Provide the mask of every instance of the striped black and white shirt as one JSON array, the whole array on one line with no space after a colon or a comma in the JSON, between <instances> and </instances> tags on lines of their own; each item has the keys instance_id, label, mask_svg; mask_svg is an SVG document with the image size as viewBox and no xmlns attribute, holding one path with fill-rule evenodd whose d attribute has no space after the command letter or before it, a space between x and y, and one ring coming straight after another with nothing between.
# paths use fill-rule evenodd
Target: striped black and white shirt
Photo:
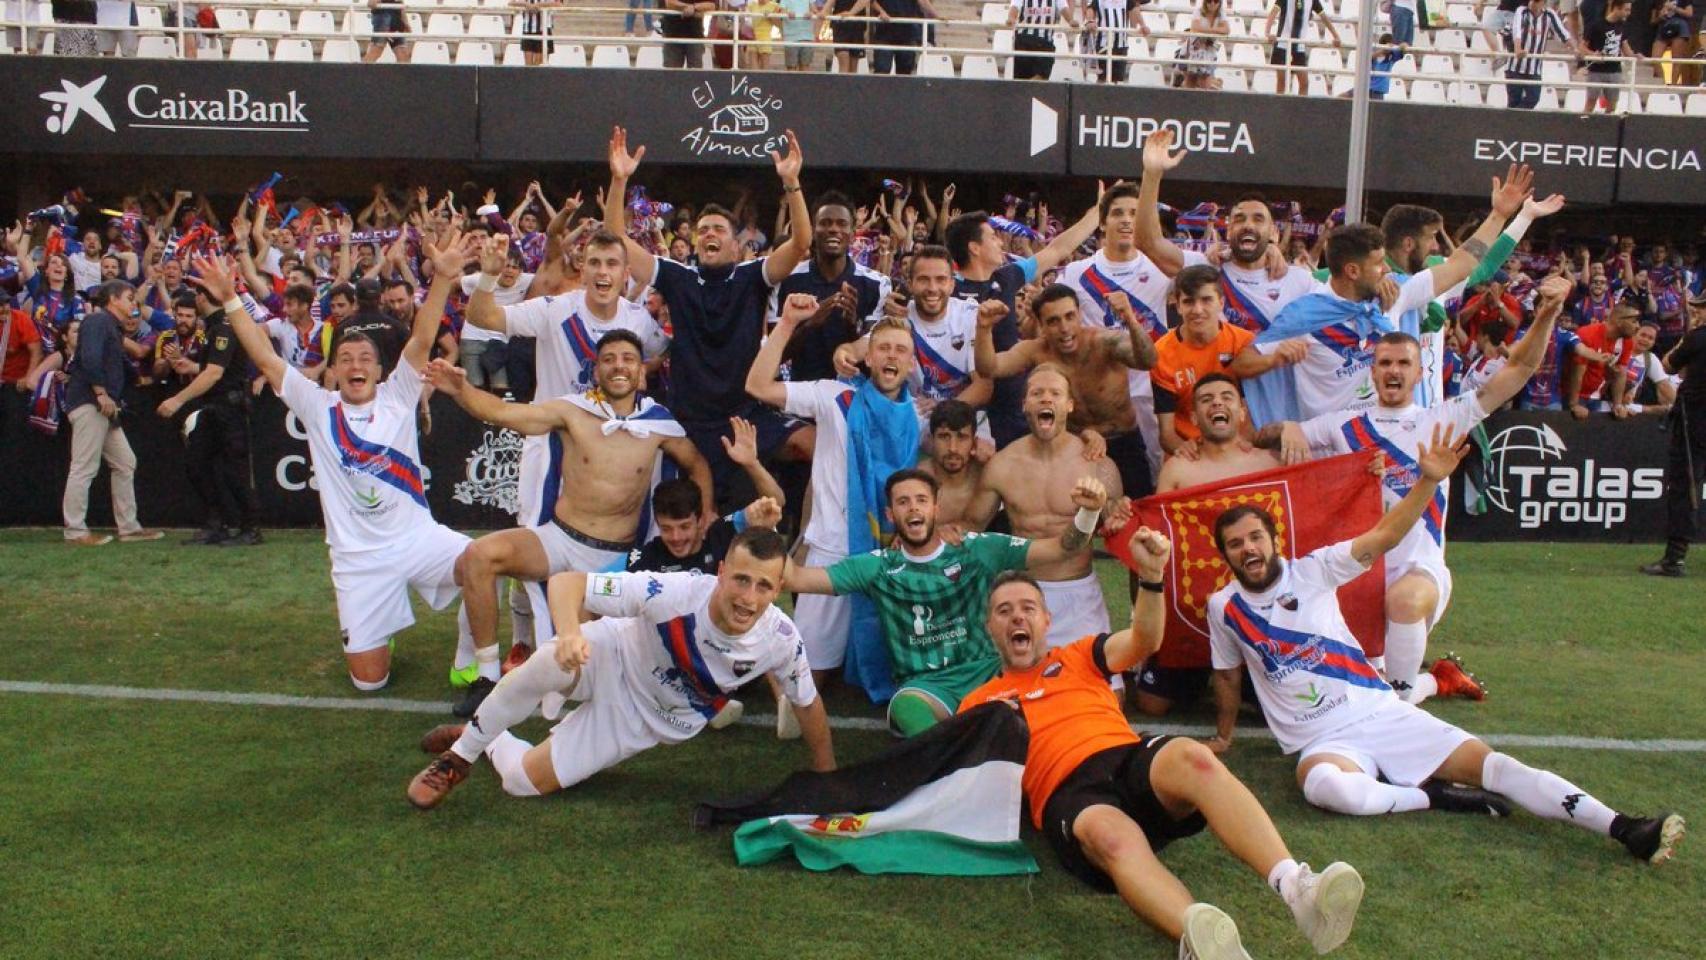
<instances>
[{"instance_id":1,"label":"striped black and white shirt","mask_svg":"<svg viewBox=\"0 0 1706 960\"><path fill-rule=\"evenodd\" d=\"M1294 46L1286 39L1301 40L1311 16L1325 13L1321 0L1276 0L1274 5L1278 10L1275 34L1278 45L1286 47Z\"/></svg>"},{"instance_id":2,"label":"striped black and white shirt","mask_svg":"<svg viewBox=\"0 0 1706 960\"><path fill-rule=\"evenodd\" d=\"M1011 6L1018 14L1016 26L1016 34L1046 41L1052 41L1061 13L1066 8L1066 0L1012 0Z\"/></svg>"},{"instance_id":3,"label":"striped black and white shirt","mask_svg":"<svg viewBox=\"0 0 1706 960\"><path fill-rule=\"evenodd\" d=\"M1097 34L1096 51L1101 52L1113 51L1123 53L1127 47L1128 6L1137 6L1136 0L1095 0L1097 23Z\"/></svg>"},{"instance_id":4,"label":"striped black and white shirt","mask_svg":"<svg viewBox=\"0 0 1706 960\"><path fill-rule=\"evenodd\" d=\"M1537 76L1541 73L1543 61L1532 55L1543 53L1547 40L1551 38L1567 45L1572 41L1569 31L1556 11L1548 7L1537 14L1527 5L1516 11L1506 29L1506 35L1514 55L1509 61L1507 67L1508 72L1524 76Z\"/></svg>"}]
</instances>

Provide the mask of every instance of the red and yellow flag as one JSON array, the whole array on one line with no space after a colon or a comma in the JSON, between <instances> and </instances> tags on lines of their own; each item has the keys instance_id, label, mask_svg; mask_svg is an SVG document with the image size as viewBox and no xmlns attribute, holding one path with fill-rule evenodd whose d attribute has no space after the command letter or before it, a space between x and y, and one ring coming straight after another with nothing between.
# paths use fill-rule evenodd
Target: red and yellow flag
<instances>
[{"instance_id":1,"label":"red and yellow flag","mask_svg":"<svg viewBox=\"0 0 1706 960\"><path fill-rule=\"evenodd\" d=\"M1206 616L1209 597L1233 578L1214 543L1213 524L1222 511L1248 503L1265 509L1275 518L1279 553L1290 559L1366 532L1379 520L1383 512L1379 480L1368 471L1368 453L1353 453L1270 470L1148 497L1136 503L1133 520L1106 544L1115 557L1132 569L1129 539L1141 525L1160 531L1173 543L1171 561L1166 575L1167 631L1156 662L1168 668L1208 668L1210 664ZM1384 574L1381 560L1367 573L1338 591L1346 622L1369 656L1381 656L1384 648Z\"/></svg>"}]
</instances>

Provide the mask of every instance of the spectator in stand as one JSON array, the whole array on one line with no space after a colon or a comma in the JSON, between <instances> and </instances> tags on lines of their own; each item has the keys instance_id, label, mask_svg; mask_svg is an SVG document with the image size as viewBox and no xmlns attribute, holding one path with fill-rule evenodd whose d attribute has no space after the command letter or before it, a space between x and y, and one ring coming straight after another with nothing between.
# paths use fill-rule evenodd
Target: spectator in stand
<instances>
[{"instance_id":1,"label":"spectator in stand","mask_svg":"<svg viewBox=\"0 0 1706 960\"><path fill-rule=\"evenodd\" d=\"M1370 97L1375 100L1384 100L1390 91L1391 85L1391 74L1394 66L1408 54L1408 45L1393 43L1393 34L1387 33L1381 36L1371 58ZM1301 246L1302 252L1307 253L1307 243L1300 238L1294 238L1292 244ZM1288 262L1297 263L1303 262L1294 255ZM1313 262L1308 264L1313 269Z\"/></svg>"},{"instance_id":2,"label":"spectator in stand","mask_svg":"<svg viewBox=\"0 0 1706 960\"><path fill-rule=\"evenodd\" d=\"M873 10L880 21L873 30L873 43L880 46L913 48L922 46L924 31L921 19L936 19L938 15L929 0L872 0ZM880 74L913 75L917 69L918 53L914 50L877 49L872 52L872 73ZM893 22L897 18L911 22Z\"/></svg>"},{"instance_id":3,"label":"spectator in stand","mask_svg":"<svg viewBox=\"0 0 1706 960\"><path fill-rule=\"evenodd\" d=\"M1484 324L1501 319L1512 334L1523 326L1524 309L1520 301L1508 291L1509 275L1500 269L1480 292L1461 305L1458 318L1466 340L1472 342L1478 339L1479 328Z\"/></svg>"},{"instance_id":4,"label":"spectator in stand","mask_svg":"<svg viewBox=\"0 0 1706 960\"><path fill-rule=\"evenodd\" d=\"M656 6L652 0L627 0L627 12L624 17L624 32L630 37L644 37L657 31L652 11ZM643 31L636 28L643 23ZM641 11L638 15L635 11Z\"/></svg>"},{"instance_id":5,"label":"spectator in stand","mask_svg":"<svg viewBox=\"0 0 1706 960\"><path fill-rule=\"evenodd\" d=\"M1084 21L1085 30L1094 29L1093 46L1096 76L1101 82L1124 83L1128 75L1128 36L1130 24L1143 0L1085 0L1086 15ZM1147 28L1138 17L1137 22L1138 28L1147 35ZM1094 7L1095 23L1090 22L1088 10Z\"/></svg>"},{"instance_id":6,"label":"spectator in stand","mask_svg":"<svg viewBox=\"0 0 1706 960\"><path fill-rule=\"evenodd\" d=\"M1552 340L1545 351L1535 373L1525 386L1520 398L1520 408L1527 410L1563 410L1562 393L1566 373L1575 358L1581 358L1584 362L1603 366L1613 359L1580 342L1574 330L1555 328Z\"/></svg>"},{"instance_id":7,"label":"spectator in stand","mask_svg":"<svg viewBox=\"0 0 1706 960\"><path fill-rule=\"evenodd\" d=\"M26 310L42 339L44 352L50 353L57 350L63 330L70 321L83 315L86 309L85 299L77 292L69 261L63 254L48 254L43 259L43 266L38 269L27 245L28 234L20 222L7 235L7 248L17 259L19 280L25 297Z\"/></svg>"},{"instance_id":8,"label":"spectator in stand","mask_svg":"<svg viewBox=\"0 0 1706 960\"><path fill-rule=\"evenodd\" d=\"M409 63L411 49L408 40L409 27L405 17L402 0L368 0L372 36L364 57L364 62L373 63L380 59L387 44L391 47L398 63Z\"/></svg>"},{"instance_id":9,"label":"spectator in stand","mask_svg":"<svg viewBox=\"0 0 1706 960\"><path fill-rule=\"evenodd\" d=\"M1625 369L1627 386L1625 391L1632 413L1663 413L1669 410L1675 399L1681 379L1666 373L1660 356L1655 349L1658 338L1658 328L1655 324L1643 323L1634 337L1631 358Z\"/></svg>"},{"instance_id":10,"label":"spectator in stand","mask_svg":"<svg viewBox=\"0 0 1706 960\"><path fill-rule=\"evenodd\" d=\"M1506 363L1506 346L1514 338L1515 328L1500 318L1484 322L1477 330L1473 345L1463 369L1458 393L1477 394Z\"/></svg>"},{"instance_id":11,"label":"spectator in stand","mask_svg":"<svg viewBox=\"0 0 1706 960\"><path fill-rule=\"evenodd\" d=\"M1190 31L1192 35L1186 43L1182 58L1185 62L1181 71L1183 88L1217 90L1222 84L1214 78L1215 68L1219 56L1220 42L1216 38L1230 35L1230 26L1223 10L1224 0L1202 0L1198 13L1192 20Z\"/></svg>"},{"instance_id":12,"label":"spectator in stand","mask_svg":"<svg viewBox=\"0 0 1706 960\"><path fill-rule=\"evenodd\" d=\"M317 382L325 367L323 325L313 317L314 293L312 288L304 284L294 283L286 288L282 300L282 316L267 321L264 325L278 355L310 381Z\"/></svg>"},{"instance_id":13,"label":"spectator in stand","mask_svg":"<svg viewBox=\"0 0 1706 960\"><path fill-rule=\"evenodd\" d=\"M719 4L714 0L661 0L660 33L666 40L663 50L663 63L666 68L700 69L703 63L704 15L717 11Z\"/></svg>"},{"instance_id":14,"label":"spectator in stand","mask_svg":"<svg viewBox=\"0 0 1706 960\"><path fill-rule=\"evenodd\" d=\"M1608 397L1610 413L1619 420L1629 416L1625 371L1633 351L1633 339L1638 327L1641 307L1625 297L1614 308L1608 321L1579 328L1577 335L1582 344L1602 355L1613 354L1609 362L1595 362L1580 356L1575 357L1565 379L1563 406L1578 420L1587 418L1591 410L1588 401L1599 394L1609 379Z\"/></svg>"},{"instance_id":15,"label":"spectator in stand","mask_svg":"<svg viewBox=\"0 0 1706 960\"><path fill-rule=\"evenodd\" d=\"M80 245L76 249L68 251L68 259L78 291L86 295L89 290L103 282L101 260L103 260L101 238L99 231L90 230L83 232Z\"/></svg>"},{"instance_id":16,"label":"spectator in stand","mask_svg":"<svg viewBox=\"0 0 1706 960\"><path fill-rule=\"evenodd\" d=\"M1298 68L1289 71L1291 83L1282 74L1276 86L1279 93L1285 94L1288 86L1295 86L1298 95L1308 94L1309 76L1303 68L1309 64L1309 52L1302 36L1312 15L1323 30L1330 36L1335 47L1342 48L1344 43L1326 14L1322 0L1275 0L1266 21L1265 35L1272 48L1269 61L1276 66Z\"/></svg>"},{"instance_id":17,"label":"spectator in stand","mask_svg":"<svg viewBox=\"0 0 1706 960\"><path fill-rule=\"evenodd\" d=\"M121 338L119 343L124 359L128 386L143 387L152 385L153 362L157 333L151 324L144 322L143 312L154 313L151 309L137 304L131 312L117 317Z\"/></svg>"},{"instance_id":18,"label":"spectator in stand","mask_svg":"<svg viewBox=\"0 0 1706 960\"><path fill-rule=\"evenodd\" d=\"M1690 43L1693 32L1694 0L1656 0L1651 4L1650 19L1654 29L1651 53L1655 80L1679 86L1685 82L1685 72L1682 65L1691 52ZM1670 78L1665 79L1663 58L1667 53L1670 58Z\"/></svg>"},{"instance_id":19,"label":"spectator in stand","mask_svg":"<svg viewBox=\"0 0 1706 960\"><path fill-rule=\"evenodd\" d=\"M869 35L869 23L860 19L872 15L872 0L833 0L831 11L831 36L836 45L834 54L837 71L844 75L853 74L858 60L865 54L864 46Z\"/></svg>"},{"instance_id":20,"label":"spectator in stand","mask_svg":"<svg viewBox=\"0 0 1706 960\"><path fill-rule=\"evenodd\" d=\"M1647 290L1655 315L1659 339L1655 350L1661 357L1681 339L1687 324L1685 303L1688 298L1687 274L1680 257L1671 260L1668 246L1662 243L1654 245L1647 274Z\"/></svg>"},{"instance_id":21,"label":"spectator in stand","mask_svg":"<svg viewBox=\"0 0 1706 960\"><path fill-rule=\"evenodd\" d=\"M173 326L156 337L152 375L154 379L176 390L185 386L199 373L206 346L206 340L194 294L183 290L173 303L172 314Z\"/></svg>"},{"instance_id":22,"label":"spectator in stand","mask_svg":"<svg viewBox=\"0 0 1706 960\"><path fill-rule=\"evenodd\" d=\"M459 364L466 372L468 385L502 395L509 389L507 369L508 361L507 332L488 330L471 323L463 323L459 344ZM521 251L511 244L504 269L499 273L496 287L491 290L494 302L500 308L518 304L525 300L536 274L525 272ZM482 275L478 271L462 276L461 289L464 296L473 296Z\"/></svg>"},{"instance_id":23,"label":"spectator in stand","mask_svg":"<svg viewBox=\"0 0 1706 960\"><path fill-rule=\"evenodd\" d=\"M64 56L90 57L99 56L97 34L95 30L84 28L67 29L61 28L55 31L55 53ZM94 0L52 0L51 5L54 22L58 24L83 24L92 25L97 22L97 6Z\"/></svg>"},{"instance_id":24,"label":"spectator in stand","mask_svg":"<svg viewBox=\"0 0 1706 960\"><path fill-rule=\"evenodd\" d=\"M1605 0L1603 16L1587 24L1577 52L1588 60L1586 80L1596 86L1590 88L1590 93L1595 95L1594 109L1615 112L1619 102L1623 65L1617 58L1635 58L1636 54L1627 41L1625 32L1631 8L1630 0Z\"/></svg>"},{"instance_id":25,"label":"spectator in stand","mask_svg":"<svg viewBox=\"0 0 1706 960\"><path fill-rule=\"evenodd\" d=\"M119 421L126 390L126 375L117 317L135 312L135 290L127 282L113 281L98 288L92 302L96 308L82 320L76 355L67 372L65 411L72 428L71 458L62 505L66 542L84 546L100 546L112 542L112 535L95 536L86 525L89 488L104 458L111 472L110 486L113 512L120 542L162 539L163 533L144 529L138 522L134 480L136 459Z\"/></svg>"},{"instance_id":26,"label":"spectator in stand","mask_svg":"<svg viewBox=\"0 0 1706 960\"><path fill-rule=\"evenodd\" d=\"M552 51L552 9L555 0L511 0L512 4L520 8L521 34L521 47L526 65L533 66L541 65ZM627 32L632 33L632 0L630 0L630 12L627 16L628 26ZM650 25L648 16L648 33Z\"/></svg>"},{"instance_id":27,"label":"spectator in stand","mask_svg":"<svg viewBox=\"0 0 1706 960\"><path fill-rule=\"evenodd\" d=\"M1597 263L1590 266L1584 288L1578 281L1579 298L1571 310L1573 322L1568 326L1576 328L1603 321L1608 318L1617 298L1611 289L1603 265Z\"/></svg>"},{"instance_id":28,"label":"spectator in stand","mask_svg":"<svg viewBox=\"0 0 1706 960\"><path fill-rule=\"evenodd\" d=\"M825 0L781 0L780 5L783 15L781 22L781 38L783 42L783 63L786 70L797 72L810 72L815 64L815 52L812 46L825 11Z\"/></svg>"},{"instance_id":29,"label":"spectator in stand","mask_svg":"<svg viewBox=\"0 0 1706 960\"><path fill-rule=\"evenodd\" d=\"M1418 14L1417 0L1390 0L1390 21L1392 41L1404 46L1414 45Z\"/></svg>"},{"instance_id":30,"label":"spectator in stand","mask_svg":"<svg viewBox=\"0 0 1706 960\"><path fill-rule=\"evenodd\" d=\"M36 386L45 357L41 338L29 316L23 311L12 307L8 301L0 297L0 441L7 436L14 421L21 425L26 418L30 395Z\"/></svg>"},{"instance_id":31,"label":"spectator in stand","mask_svg":"<svg viewBox=\"0 0 1706 960\"><path fill-rule=\"evenodd\" d=\"M1008 28L1016 28L1013 41L1015 51L1043 54L1042 56L1019 56L1014 59L1013 78L1017 80L1049 80L1054 66L1055 38L1059 26L1063 24L1069 28L1076 28L1075 4L1068 0L1012 0L1007 21Z\"/></svg>"},{"instance_id":32,"label":"spectator in stand","mask_svg":"<svg viewBox=\"0 0 1706 960\"><path fill-rule=\"evenodd\" d=\"M1535 109L1541 92L1540 78L1543 62L1537 55L1545 52L1548 40L1556 40L1559 44L1574 45L1574 40L1558 13L1548 7L1548 0L1528 0L1527 4L1516 12L1507 24L1504 39L1515 55L1507 62L1505 76L1511 82L1505 87L1508 107L1515 109Z\"/></svg>"}]
</instances>

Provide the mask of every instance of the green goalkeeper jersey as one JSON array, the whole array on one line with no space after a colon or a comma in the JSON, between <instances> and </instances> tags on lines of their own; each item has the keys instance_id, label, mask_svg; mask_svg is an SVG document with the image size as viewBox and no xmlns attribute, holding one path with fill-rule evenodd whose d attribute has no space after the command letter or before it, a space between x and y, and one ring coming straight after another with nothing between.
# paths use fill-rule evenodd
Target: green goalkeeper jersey
<instances>
[{"instance_id":1,"label":"green goalkeeper jersey","mask_svg":"<svg viewBox=\"0 0 1706 960\"><path fill-rule=\"evenodd\" d=\"M1031 540L1006 535L967 533L959 547L945 544L927 560L909 556L898 546L847 558L827 568L835 594L859 593L870 599L876 609L898 684L920 674L971 663L999 661L985 627L985 608L992 579L1002 571L1024 569Z\"/></svg>"}]
</instances>

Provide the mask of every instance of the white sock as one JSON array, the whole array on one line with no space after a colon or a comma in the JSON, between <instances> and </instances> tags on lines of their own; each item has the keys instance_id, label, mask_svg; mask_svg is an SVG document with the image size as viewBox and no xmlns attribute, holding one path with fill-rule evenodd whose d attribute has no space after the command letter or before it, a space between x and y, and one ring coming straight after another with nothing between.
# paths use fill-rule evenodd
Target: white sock
<instances>
[{"instance_id":1,"label":"white sock","mask_svg":"<svg viewBox=\"0 0 1706 960\"><path fill-rule=\"evenodd\" d=\"M500 680L483 702L451 749L461 758L473 762L505 731L526 719L540 703L547 692L566 689L572 685L574 676L561 670L552 656L535 656Z\"/></svg>"},{"instance_id":2,"label":"white sock","mask_svg":"<svg viewBox=\"0 0 1706 960\"><path fill-rule=\"evenodd\" d=\"M1608 836L1616 813L1597 799L1549 771L1534 769L1505 754L1493 752L1485 759L1482 774L1482 787L1508 798L1529 812L1546 819L1568 822L1595 833Z\"/></svg>"},{"instance_id":3,"label":"white sock","mask_svg":"<svg viewBox=\"0 0 1706 960\"><path fill-rule=\"evenodd\" d=\"M1295 881L1300 872L1300 864L1294 859L1285 859L1276 864L1270 871L1267 880L1268 886L1286 902L1290 902Z\"/></svg>"},{"instance_id":4,"label":"white sock","mask_svg":"<svg viewBox=\"0 0 1706 960\"><path fill-rule=\"evenodd\" d=\"M1409 703L1421 702L1415 696L1416 675L1419 674L1426 647L1428 632L1425 622L1399 623L1388 620L1386 624L1385 644L1385 658L1387 673L1396 692Z\"/></svg>"},{"instance_id":5,"label":"white sock","mask_svg":"<svg viewBox=\"0 0 1706 960\"><path fill-rule=\"evenodd\" d=\"M474 663L476 658L476 652L475 643L469 623L465 603L458 606L458 639L453 662L454 669L461 670Z\"/></svg>"},{"instance_id":6,"label":"white sock","mask_svg":"<svg viewBox=\"0 0 1706 960\"><path fill-rule=\"evenodd\" d=\"M521 581L511 580L509 586L510 609L512 624L512 643L530 647L535 645L535 625L530 595Z\"/></svg>"},{"instance_id":7,"label":"white sock","mask_svg":"<svg viewBox=\"0 0 1706 960\"><path fill-rule=\"evenodd\" d=\"M1385 656L1367 657L1369 664L1384 676L1386 668Z\"/></svg>"},{"instance_id":8,"label":"white sock","mask_svg":"<svg viewBox=\"0 0 1706 960\"><path fill-rule=\"evenodd\" d=\"M499 663L499 646L495 643L487 647L478 648L475 652L475 659L478 664L478 676L495 682L499 680L501 675Z\"/></svg>"},{"instance_id":9,"label":"white sock","mask_svg":"<svg viewBox=\"0 0 1706 960\"><path fill-rule=\"evenodd\" d=\"M388 671L382 678L376 681L364 681L357 678L352 674L350 676L351 682L358 691L365 692L374 692L382 689L388 684L389 678Z\"/></svg>"},{"instance_id":10,"label":"white sock","mask_svg":"<svg viewBox=\"0 0 1706 960\"><path fill-rule=\"evenodd\" d=\"M1417 674L1412 678L1409 691L1405 699L1413 705L1418 704L1438 693L1438 682L1431 672L1424 671Z\"/></svg>"},{"instance_id":11,"label":"white sock","mask_svg":"<svg viewBox=\"0 0 1706 960\"><path fill-rule=\"evenodd\" d=\"M1381 782L1366 773L1344 771L1326 762L1311 768L1305 779L1303 790L1306 799L1314 805L1338 813L1360 816L1407 812L1426 809L1430 806L1427 796L1420 788L1395 786Z\"/></svg>"},{"instance_id":12,"label":"white sock","mask_svg":"<svg viewBox=\"0 0 1706 960\"><path fill-rule=\"evenodd\" d=\"M500 776L504 791L513 796L523 797L538 796L539 792L525 772L523 758L532 745L504 731L486 749L486 754L491 761L494 769Z\"/></svg>"}]
</instances>

